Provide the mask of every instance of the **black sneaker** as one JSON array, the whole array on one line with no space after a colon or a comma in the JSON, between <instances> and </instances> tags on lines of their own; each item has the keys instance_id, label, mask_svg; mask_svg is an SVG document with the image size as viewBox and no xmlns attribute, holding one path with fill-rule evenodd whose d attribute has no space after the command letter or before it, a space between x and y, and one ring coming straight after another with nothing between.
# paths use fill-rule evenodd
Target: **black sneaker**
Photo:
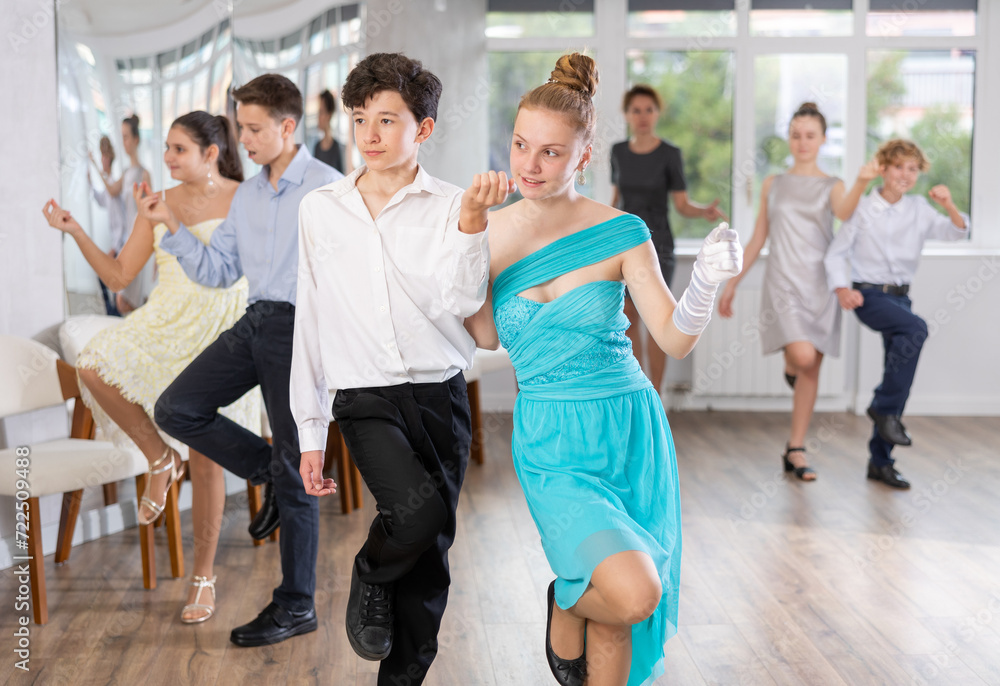
<instances>
[{"instance_id":1,"label":"black sneaker","mask_svg":"<svg viewBox=\"0 0 1000 686\"><path fill-rule=\"evenodd\" d=\"M356 570L353 570L346 615L346 627L349 640L354 651L364 659L375 661L382 660L388 656L392 647L394 616L393 612L394 592L390 585L368 584L360 580Z\"/></svg>"}]
</instances>

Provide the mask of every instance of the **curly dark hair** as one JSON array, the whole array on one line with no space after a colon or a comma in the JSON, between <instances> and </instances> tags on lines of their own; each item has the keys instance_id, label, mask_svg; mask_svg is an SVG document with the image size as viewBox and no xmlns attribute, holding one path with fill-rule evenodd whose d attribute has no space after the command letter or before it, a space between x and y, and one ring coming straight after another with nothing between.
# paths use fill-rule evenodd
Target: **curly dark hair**
<instances>
[{"instance_id":1,"label":"curly dark hair","mask_svg":"<svg viewBox=\"0 0 1000 686\"><path fill-rule=\"evenodd\" d=\"M396 91L419 123L426 118L436 119L442 88L440 79L422 66L421 62L407 57L401 53L374 53L361 61L352 69L341 91L341 99L347 111L361 106L381 91Z\"/></svg>"}]
</instances>

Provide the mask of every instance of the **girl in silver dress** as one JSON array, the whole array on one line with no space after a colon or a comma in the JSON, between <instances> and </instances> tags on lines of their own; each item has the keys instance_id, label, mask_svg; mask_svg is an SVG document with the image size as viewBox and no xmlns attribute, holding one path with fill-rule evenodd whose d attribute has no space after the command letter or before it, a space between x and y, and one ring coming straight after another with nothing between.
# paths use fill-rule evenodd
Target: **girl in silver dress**
<instances>
[{"instance_id":1,"label":"girl in silver dress","mask_svg":"<svg viewBox=\"0 0 1000 686\"><path fill-rule=\"evenodd\" d=\"M846 220L852 215L869 182L878 175L877 167L872 161L863 166L849 192L839 178L828 176L816 165L819 151L826 139L826 121L813 102L802 104L792 117L789 128L789 148L795 163L787 172L767 177L763 183L760 206L753 235L746 247L742 273L729 281L719 300L719 314L725 318L733 316L732 302L739 282L751 268L770 236L769 257L762 290L761 316L761 342L764 354L784 351L785 377L794 392L790 435L782 458L785 469L805 481L815 480L817 475L806 459L804 443L816 400L821 362L825 355L839 356L841 314L836 297L827 286L823 258L833 236L833 219Z\"/></svg>"}]
</instances>

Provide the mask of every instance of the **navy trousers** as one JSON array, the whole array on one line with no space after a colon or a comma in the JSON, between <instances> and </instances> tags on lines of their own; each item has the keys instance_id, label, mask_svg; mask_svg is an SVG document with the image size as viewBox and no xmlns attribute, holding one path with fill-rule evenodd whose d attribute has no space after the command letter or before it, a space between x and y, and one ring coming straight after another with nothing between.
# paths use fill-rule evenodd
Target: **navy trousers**
<instances>
[{"instance_id":1,"label":"navy trousers","mask_svg":"<svg viewBox=\"0 0 1000 686\"><path fill-rule=\"evenodd\" d=\"M246 313L233 328L223 333L194 360L161 395L155 406L155 422L167 433L216 462L229 471L256 484L272 480L280 517L281 585L273 591L273 602L286 609L295 612L312 609L315 588L319 521L319 499L306 493L299 474L300 454L297 429L289 406L289 387L295 307L286 302L258 301L249 306ZM261 389L273 433L272 444L218 413L218 409L234 402L258 385Z\"/></svg>"},{"instance_id":2,"label":"navy trousers","mask_svg":"<svg viewBox=\"0 0 1000 686\"><path fill-rule=\"evenodd\" d=\"M447 601L450 578L448 551L455 539L458 498L468 461L471 438L471 418L464 376L460 373L446 382L338 390L332 410L352 457L376 501L378 510L366 541L354 559L355 570L362 582L395 586L393 645L390 654L380 663L378 686L416 686L422 683L438 649L437 635Z\"/></svg>"},{"instance_id":3,"label":"navy trousers","mask_svg":"<svg viewBox=\"0 0 1000 686\"><path fill-rule=\"evenodd\" d=\"M887 294L873 289L861 290L865 303L854 311L863 324L882 335L885 354L883 379L875 390L871 406L874 412L885 415L902 415L909 395L922 347L928 336L928 329L924 320L911 311L911 301L907 296ZM892 465L894 461L891 455L893 445L880 437L876 428L873 432L869 445L872 461L877 466Z\"/></svg>"}]
</instances>

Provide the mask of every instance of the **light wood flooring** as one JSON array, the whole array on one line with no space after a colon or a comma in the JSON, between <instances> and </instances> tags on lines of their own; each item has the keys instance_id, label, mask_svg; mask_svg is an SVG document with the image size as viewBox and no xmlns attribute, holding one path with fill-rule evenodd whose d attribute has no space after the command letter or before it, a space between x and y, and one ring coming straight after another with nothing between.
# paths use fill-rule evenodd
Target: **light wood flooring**
<instances>
[{"instance_id":1,"label":"light wood flooring","mask_svg":"<svg viewBox=\"0 0 1000 686\"><path fill-rule=\"evenodd\" d=\"M789 418L784 414L707 412L671 415L681 476L684 544L679 635L667 642L666 674L655 683L678 685L1000 685L1000 418L908 418L915 447L897 450L899 468L915 485L903 493L864 479L869 420L843 414L817 415L813 425L812 460L820 479L811 485L784 479L779 458ZM8 569L0 577L0 684L165 684L301 684L374 685L377 665L354 656L343 630L350 561L364 537L374 509L370 496L363 510L341 516L336 497L323 504L316 601L320 630L267 648L237 648L228 642L230 628L250 620L266 605L279 574L277 545L250 546L244 498L231 497L216 569L219 579L218 615L203 625L182 626L178 615L186 593L184 581L170 579L164 530L157 530L159 589L143 591L136 529L76 547L68 564L58 568L47 558L50 623L31 627L31 673L13 667L16 580ZM545 589L551 577L510 463L510 415L486 415L486 464L470 466L460 507L459 530L451 558L454 582L441 636L441 649L426 684L449 686L552 684L543 653ZM190 572L190 535L184 544Z\"/></svg>"}]
</instances>

